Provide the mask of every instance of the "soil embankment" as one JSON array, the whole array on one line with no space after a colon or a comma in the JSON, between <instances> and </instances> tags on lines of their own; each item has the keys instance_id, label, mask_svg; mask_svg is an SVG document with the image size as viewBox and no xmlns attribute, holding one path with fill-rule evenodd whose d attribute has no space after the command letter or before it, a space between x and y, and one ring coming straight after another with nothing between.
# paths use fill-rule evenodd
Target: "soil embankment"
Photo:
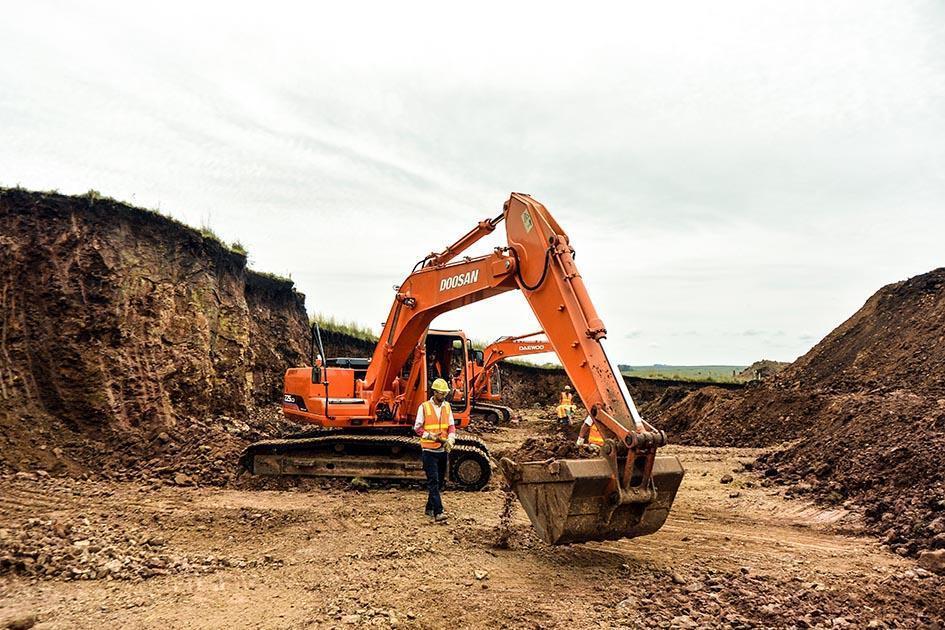
<instances>
[{"instance_id":1,"label":"soil embankment","mask_svg":"<svg viewBox=\"0 0 945 630\"><path fill-rule=\"evenodd\" d=\"M327 357L355 357L370 358L373 354L377 342L371 341L341 332L329 329L322 329L320 333Z\"/></svg>"},{"instance_id":2,"label":"soil embankment","mask_svg":"<svg viewBox=\"0 0 945 630\"><path fill-rule=\"evenodd\" d=\"M141 458L186 453L185 442L204 447L203 458L212 461L218 448L227 452L227 435L214 417L246 417L255 403L271 401L280 394L284 368L306 361L307 320L303 296L294 291L292 282L247 270L245 255L167 217L93 195L74 197L3 188L0 192L0 306L0 463L9 467L101 473L140 467Z\"/></svg>"},{"instance_id":3,"label":"soil embankment","mask_svg":"<svg viewBox=\"0 0 945 630\"><path fill-rule=\"evenodd\" d=\"M770 479L791 485L793 494L812 493L824 501L858 507L865 514L870 528L898 553L910 555L924 549L945 548L945 269L939 269L880 289L863 307L802 357L769 381L735 393L709 388L695 392L655 416L656 422L684 443L726 446L767 446L789 441L790 445L760 460L759 467Z\"/></svg>"}]
</instances>

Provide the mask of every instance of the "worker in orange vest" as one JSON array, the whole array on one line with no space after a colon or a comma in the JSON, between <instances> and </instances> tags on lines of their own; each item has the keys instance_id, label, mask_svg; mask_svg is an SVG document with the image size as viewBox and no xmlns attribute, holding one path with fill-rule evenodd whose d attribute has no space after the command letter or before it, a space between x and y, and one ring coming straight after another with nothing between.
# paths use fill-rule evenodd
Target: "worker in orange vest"
<instances>
[{"instance_id":1,"label":"worker in orange vest","mask_svg":"<svg viewBox=\"0 0 945 630\"><path fill-rule=\"evenodd\" d=\"M450 405L446 400L450 389L445 379L437 378L432 383L432 397L419 406L414 426L415 433L420 437L422 465L427 479L428 497L425 513L436 522L445 522L447 517L444 511L440 494L445 482L448 463L448 454L452 449L455 442L455 424Z\"/></svg>"},{"instance_id":2,"label":"worker in orange vest","mask_svg":"<svg viewBox=\"0 0 945 630\"><path fill-rule=\"evenodd\" d=\"M556 409L557 416L561 424L570 424L571 416L576 409L576 407L573 403L573 396L570 385L566 385L564 389L561 393L559 403Z\"/></svg>"},{"instance_id":3,"label":"worker in orange vest","mask_svg":"<svg viewBox=\"0 0 945 630\"><path fill-rule=\"evenodd\" d=\"M589 414L583 422L579 435L576 441L576 445L579 446L586 444L593 448L600 448L604 443L603 437Z\"/></svg>"}]
</instances>

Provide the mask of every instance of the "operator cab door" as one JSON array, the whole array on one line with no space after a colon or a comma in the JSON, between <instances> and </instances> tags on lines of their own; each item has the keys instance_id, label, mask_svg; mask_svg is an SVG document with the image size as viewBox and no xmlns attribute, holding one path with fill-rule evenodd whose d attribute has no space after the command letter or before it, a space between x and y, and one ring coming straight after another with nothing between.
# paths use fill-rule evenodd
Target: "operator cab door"
<instances>
[{"instance_id":1,"label":"operator cab door","mask_svg":"<svg viewBox=\"0 0 945 630\"><path fill-rule=\"evenodd\" d=\"M427 335L425 344L426 368L426 383L428 395L432 396L432 382L438 378L443 378L451 388L447 398L454 412L461 412L466 410L469 404L469 380L465 337L458 335L431 332Z\"/></svg>"}]
</instances>

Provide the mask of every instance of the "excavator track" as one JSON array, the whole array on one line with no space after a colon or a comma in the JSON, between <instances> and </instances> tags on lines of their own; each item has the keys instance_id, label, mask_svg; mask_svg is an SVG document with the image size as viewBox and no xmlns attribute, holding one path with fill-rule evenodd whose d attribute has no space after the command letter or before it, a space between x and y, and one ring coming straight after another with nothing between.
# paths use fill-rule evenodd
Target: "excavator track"
<instances>
[{"instance_id":1,"label":"excavator track","mask_svg":"<svg viewBox=\"0 0 945 630\"><path fill-rule=\"evenodd\" d=\"M495 424L502 422L506 423L510 421L512 414L511 408L494 403L476 402L472 409L472 413L484 416L489 421Z\"/></svg>"},{"instance_id":2,"label":"excavator track","mask_svg":"<svg viewBox=\"0 0 945 630\"><path fill-rule=\"evenodd\" d=\"M424 481L425 477L420 458L421 448L418 438L407 436L351 433L342 431L326 431L324 435L262 441L249 445L240 456L240 466L251 474L332 477L357 477L382 480ZM448 485L460 490L474 491L486 486L491 476L491 463L486 444L477 438L458 436L449 458Z\"/></svg>"}]
</instances>

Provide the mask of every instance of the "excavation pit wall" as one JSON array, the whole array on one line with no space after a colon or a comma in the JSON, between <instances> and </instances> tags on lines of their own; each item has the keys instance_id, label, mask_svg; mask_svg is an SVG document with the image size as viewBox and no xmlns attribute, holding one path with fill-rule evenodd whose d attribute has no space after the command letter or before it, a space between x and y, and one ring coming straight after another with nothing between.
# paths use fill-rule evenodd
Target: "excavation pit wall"
<instances>
[{"instance_id":1,"label":"excavation pit wall","mask_svg":"<svg viewBox=\"0 0 945 630\"><path fill-rule=\"evenodd\" d=\"M306 362L308 329L303 296L294 290L292 281L247 270L245 255L170 218L92 194L77 197L0 188L0 446L0 462L14 468L42 466L92 471L104 465L93 451L128 442L150 445L159 433L169 437L184 423L222 417L244 418L256 404L272 402L280 395L285 368Z\"/></svg>"}]
</instances>

